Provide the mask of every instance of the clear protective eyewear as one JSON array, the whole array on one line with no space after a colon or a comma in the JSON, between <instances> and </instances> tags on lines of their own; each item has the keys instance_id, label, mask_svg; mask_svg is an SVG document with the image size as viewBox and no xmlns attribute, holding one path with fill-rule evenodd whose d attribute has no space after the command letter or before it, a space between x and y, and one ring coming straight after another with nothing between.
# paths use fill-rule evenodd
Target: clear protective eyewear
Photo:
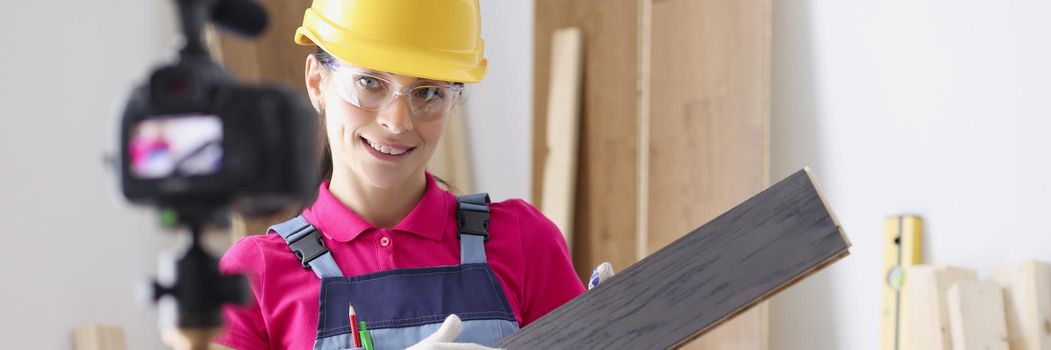
<instances>
[{"instance_id":1,"label":"clear protective eyewear","mask_svg":"<svg viewBox=\"0 0 1051 350\"><path fill-rule=\"evenodd\" d=\"M404 96L412 116L419 119L428 120L438 119L448 114L458 101L464 87L462 83L450 83L424 80L406 87L402 87L388 78L374 72L360 68L336 65L333 70L333 81L339 96L349 103L363 110L374 112L385 109L400 96Z\"/></svg>"}]
</instances>

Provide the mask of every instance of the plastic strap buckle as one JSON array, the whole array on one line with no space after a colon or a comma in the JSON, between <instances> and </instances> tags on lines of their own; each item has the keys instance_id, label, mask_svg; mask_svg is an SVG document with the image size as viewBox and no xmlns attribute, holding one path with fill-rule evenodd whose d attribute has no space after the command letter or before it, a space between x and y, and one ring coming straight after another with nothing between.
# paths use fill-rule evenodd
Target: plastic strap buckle
<instances>
[{"instance_id":1,"label":"plastic strap buckle","mask_svg":"<svg viewBox=\"0 0 1051 350\"><path fill-rule=\"evenodd\" d=\"M483 236L485 241L489 241L489 235L487 230L490 219L490 214L488 204L489 199L487 195L481 196L465 196L457 198L458 206L457 215L459 234L469 234Z\"/></svg>"},{"instance_id":2,"label":"plastic strap buckle","mask_svg":"<svg viewBox=\"0 0 1051 350\"><path fill-rule=\"evenodd\" d=\"M290 250L299 258L304 269L310 269L309 263L315 259L329 252L329 250L321 240L319 232L311 225L307 225L288 237L298 237L288 243ZM303 233L304 230L310 230L310 233Z\"/></svg>"}]
</instances>

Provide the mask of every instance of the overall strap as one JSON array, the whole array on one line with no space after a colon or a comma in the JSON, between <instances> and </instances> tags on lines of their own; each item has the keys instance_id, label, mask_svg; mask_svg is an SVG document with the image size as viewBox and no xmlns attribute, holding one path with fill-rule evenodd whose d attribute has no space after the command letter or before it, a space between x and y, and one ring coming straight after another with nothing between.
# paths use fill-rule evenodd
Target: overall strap
<instances>
[{"instance_id":1,"label":"overall strap","mask_svg":"<svg viewBox=\"0 0 1051 350\"><path fill-rule=\"evenodd\" d=\"M330 251L321 240L321 233L312 225L307 222L303 216L299 215L285 222L270 227L268 232L278 234L284 238L290 249L301 261L302 266L306 269L312 269L319 278L334 277L343 277L343 273L335 262Z\"/></svg>"},{"instance_id":2,"label":"overall strap","mask_svg":"<svg viewBox=\"0 0 1051 350\"><path fill-rule=\"evenodd\" d=\"M489 240L489 235L487 231L490 217L489 206L490 200L487 193L479 193L457 197L457 210L456 214L461 248L461 264L482 263L487 263L484 246L484 242Z\"/></svg>"}]
</instances>

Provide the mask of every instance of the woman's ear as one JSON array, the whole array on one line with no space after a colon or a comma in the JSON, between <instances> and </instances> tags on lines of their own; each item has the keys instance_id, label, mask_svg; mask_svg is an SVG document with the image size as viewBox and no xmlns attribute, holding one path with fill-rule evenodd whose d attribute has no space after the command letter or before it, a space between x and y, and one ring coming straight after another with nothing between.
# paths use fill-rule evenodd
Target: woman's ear
<instances>
[{"instance_id":1,"label":"woman's ear","mask_svg":"<svg viewBox=\"0 0 1051 350\"><path fill-rule=\"evenodd\" d=\"M325 68L313 53L307 56L305 66L305 79L308 95L314 108L319 112L324 109L324 100L322 90L323 75Z\"/></svg>"}]
</instances>

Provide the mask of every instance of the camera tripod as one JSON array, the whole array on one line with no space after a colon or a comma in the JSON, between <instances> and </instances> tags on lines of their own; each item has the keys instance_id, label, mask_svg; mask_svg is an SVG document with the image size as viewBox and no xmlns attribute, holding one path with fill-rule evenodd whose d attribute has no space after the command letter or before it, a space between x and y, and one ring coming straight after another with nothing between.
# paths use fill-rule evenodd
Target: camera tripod
<instances>
[{"instance_id":1,"label":"camera tripod","mask_svg":"<svg viewBox=\"0 0 1051 350\"><path fill-rule=\"evenodd\" d=\"M154 301L166 296L174 298L177 306L176 329L168 331L165 336L167 342L178 349L207 350L212 340L221 331L222 323L221 307L225 304L232 303L243 304L249 301L251 297L246 279L240 275L221 275L218 266L218 260L205 250L202 242L205 224L216 221L214 219L220 211L209 208L174 210L167 212L169 216L174 215L178 226L188 228L190 239L188 247L175 262L175 281L169 285L163 285L155 279L152 284L151 296Z\"/></svg>"}]
</instances>

